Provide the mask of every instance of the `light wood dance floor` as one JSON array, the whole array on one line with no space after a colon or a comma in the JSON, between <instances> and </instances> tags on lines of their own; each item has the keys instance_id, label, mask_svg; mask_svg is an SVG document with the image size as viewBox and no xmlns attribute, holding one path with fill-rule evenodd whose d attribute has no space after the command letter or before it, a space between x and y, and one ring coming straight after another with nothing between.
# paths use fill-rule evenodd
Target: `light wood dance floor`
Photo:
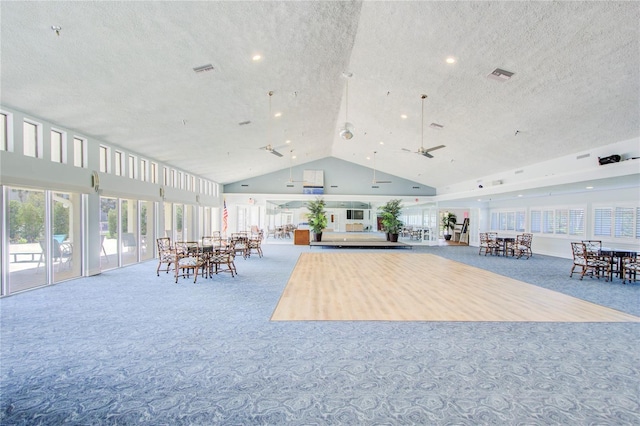
<instances>
[{"instance_id":1,"label":"light wood dance floor","mask_svg":"<svg viewBox=\"0 0 640 426\"><path fill-rule=\"evenodd\" d=\"M436 321L567 322L640 322L640 318L589 302L430 254L392 253L302 253L272 316L272 321L336 320Z\"/></svg>"}]
</instances>

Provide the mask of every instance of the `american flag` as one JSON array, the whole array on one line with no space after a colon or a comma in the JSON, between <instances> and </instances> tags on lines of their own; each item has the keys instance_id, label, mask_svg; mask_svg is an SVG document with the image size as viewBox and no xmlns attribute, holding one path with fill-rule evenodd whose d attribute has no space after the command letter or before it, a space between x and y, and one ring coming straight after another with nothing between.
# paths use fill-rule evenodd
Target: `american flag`
<instances>
[{"instance_id":1,"label":"american flag","mask_svg":"<svg viewBox=\"0 0 640 426\"><path fill-rule=\"evenodd\" d=\"M223 228L222 232L226 234L228 222L228 212L226 202L226 197L223 201Z\"/></svg>"}]
</instances>

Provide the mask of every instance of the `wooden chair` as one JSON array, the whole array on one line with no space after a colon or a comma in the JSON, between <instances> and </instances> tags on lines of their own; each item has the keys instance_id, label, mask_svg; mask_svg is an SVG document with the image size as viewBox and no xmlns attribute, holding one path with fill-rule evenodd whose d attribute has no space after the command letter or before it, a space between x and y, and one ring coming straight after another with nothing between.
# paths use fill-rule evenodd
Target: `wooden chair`
<instances>
[{"instance_id":1,"label":"wooden chair","mask_svg":"<svg viewBox=\"0 0 640 426\"><path fill-rule=\"evenodd\" d=\"M235 256L235 244L234 240L231 240L226 247L221 247L220 249L216 250L210 255L208 264L209 276L223 272L229 272L233 278L238 273L234 262Z\"/></svg>"},{"instance_id":2,"label":"wooden chair","mask_svg":"<svg viewBox=\"0 0 640 426\"><path fill-rule=\"evenodd\" d=\"M622 266L621 268L623 280L623 284L626 284L627 278L630 283L636 281L637 275L640 271L640 258L637 254L636 256L630 256L622 258Z\"/></svg>"},{"instance_id":3,"label":"wooden chair","mask_svg":"<svg viewBox=\"0 0 640 426\"><path fill-rule=\"evenodd\" d=\"M588 252L585 244L581 242L572 242L573 264L570 275L571 278L577 266L581 268L581 273L580 280L582 280L585 275L588 274L599 279L601 275L605 275L605 280L608 281L611 269L611 257L607 256L602 256Z\"/></svg>"},{"instance_id":4,"label":"wooden chair","mask_svg":"<svg viewBox=\"0 0 640 426\"><path fill-rule=\"evenodd\" d=\"M175 244L175 282L177 283L179 277L188 278L193 272L194 278L194 283L196 283L198 274L202 272L203 278L207 264L202 252L197 242L182 242Z\"/></svg>"},{"instance_id":5,"label":"wooden chair","mask_svg":"<svg viewBox=\"0 0 640 426\"><path fill-rule=\"evenodd\" d=\"M525 255L529 258L532 254L531 246L533 234L525 233L526 234L517 235L514 243L507 246L507 255L510 251L513 256L517 256L519 258Z\"/></svg>"},{"instance_id":6,"label":"wooden chair","mask_svg":"<svg viewBox=\"0 0 640 426\"><path fill-rule=\"evenodd\" d=\"M259 256L261 258L263 257L263 253L261 247L262 237L259 235L255 236L253 236L249 238L248 242L247 257L250 257L251 253L255 251Z\"/></svg>"},{"instance_id":7,"label":"wooden chair","mask_svg":"<svg viewBox=\"0 0 640 426\"><path fill-rule=\"evenodd\" d=\"M266 237L267 239L270 237L276 238L276 232L277 232L275 227L268 227L267 229L267 233Z\"/></svg>"},{"instance_id":8,"label":"wooden chair","mask_svg":"<svg viewBox=\"0 0 640 426\"><path fill-rule=\"evenodd\" d=\"M245 260L248 256L249 242L249 238L246 232L239 232L237 233L232 233L230 240L233 244L236 255L241 255Z\"/></svg>"},{"instance_id":9,"label":"wooden chair","mask_svg":"<svg viewBox=\"0 0 640 426\"><path fill-rule=\"evenodd\" d=\"M602 241L598 240L583 240L582 243L584 243L588 252L596 253L599 254L601 249L602 249Z\"/></svg>"},{"instance_id":10,"label":"wooden chair","mask_svg":"<svg viewBox=\"0 0 640 426\"><path fill-rule=\"evenodd\" d=\"M494 239L497 234L493 233L479 233L480 237L479 256L484 250L485 257L487 253L496 254L499 247L499 243ZM495 235L492 240L491 236Z\"/></svg>"},{"instance_id":11,"label":"wooden chair","mask_svg":"<svg viewBox=\"0 0 640 426\"><path fill-rule=\"evenodd\" d=\"M158 259L159 263L157 269L157 276L159 276L159 271L162 264L167 264L166 273L168 273L170 269L171 265L175 263L175 253L174 249L171 244L171 239L168 237L157 238Z\"/></svg>"}]
</instances>

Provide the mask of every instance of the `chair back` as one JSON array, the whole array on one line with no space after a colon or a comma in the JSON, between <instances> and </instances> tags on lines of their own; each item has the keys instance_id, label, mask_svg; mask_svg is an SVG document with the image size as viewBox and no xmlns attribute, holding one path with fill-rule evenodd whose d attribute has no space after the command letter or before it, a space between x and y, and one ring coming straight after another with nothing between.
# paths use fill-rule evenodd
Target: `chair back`
<instances>
[{"instance_id":1,"label":"chair back","mask_svg":"<svg viewBox=\"0 0 640 426\"><path fill-rule=\"evenodd\" d=\"M171 243L171 239L168 237L159 237L161 238L157 238L157 244L158 252L161 253L172 250Z\"/></svg>"},{"instance_id":2,"label":"chair back","mask_svg":"<svg viewBox=\"0 0 640 426\"><path fill-rule=\"evenodd\" d=\"M584 243L580 242L571 242L572 251L574 262L575 263L583 264L586 260L586 247Z\"/></svg>"},{"instance_id":3,"label":"chair back","mask_svg":"<svg viewBox=\"0 0 640 426\"><path fill-rule=\"evenodd\" d=\"M523 233L525 234L518 235L516 238L516 242L521 245L525 246L529 248L531 247L532 240L533 234L527 233Z\"/></svg>"},{"instance_id":4,"label":"chair back","mask_svg":"<svg viewBox=\"0 0 640 426\"><path fill-rule=\"evenodd\" d=\"M600 252L602 248L602 241L598 240L583 240L582 243L585 244L586 250L587 252L596 253L600 253Z\"/></svg>"}]
</instances>

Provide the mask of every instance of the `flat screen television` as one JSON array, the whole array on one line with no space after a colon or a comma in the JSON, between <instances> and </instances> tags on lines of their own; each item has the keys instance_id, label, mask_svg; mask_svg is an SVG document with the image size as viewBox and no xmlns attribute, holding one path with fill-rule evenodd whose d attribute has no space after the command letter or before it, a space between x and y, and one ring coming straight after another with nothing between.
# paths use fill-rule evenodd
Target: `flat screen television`
<instances>
[{"instance_id":1,"label":"flat screen television","mask_svg":"<svg viewBox=\"0 0 640 426\"><path fill-rule=\"evenodd\" d=\"M350 220L363 220L364 218L364 211L362 210L347 210L347 219Z\"/></svg>"}]
</instances>

